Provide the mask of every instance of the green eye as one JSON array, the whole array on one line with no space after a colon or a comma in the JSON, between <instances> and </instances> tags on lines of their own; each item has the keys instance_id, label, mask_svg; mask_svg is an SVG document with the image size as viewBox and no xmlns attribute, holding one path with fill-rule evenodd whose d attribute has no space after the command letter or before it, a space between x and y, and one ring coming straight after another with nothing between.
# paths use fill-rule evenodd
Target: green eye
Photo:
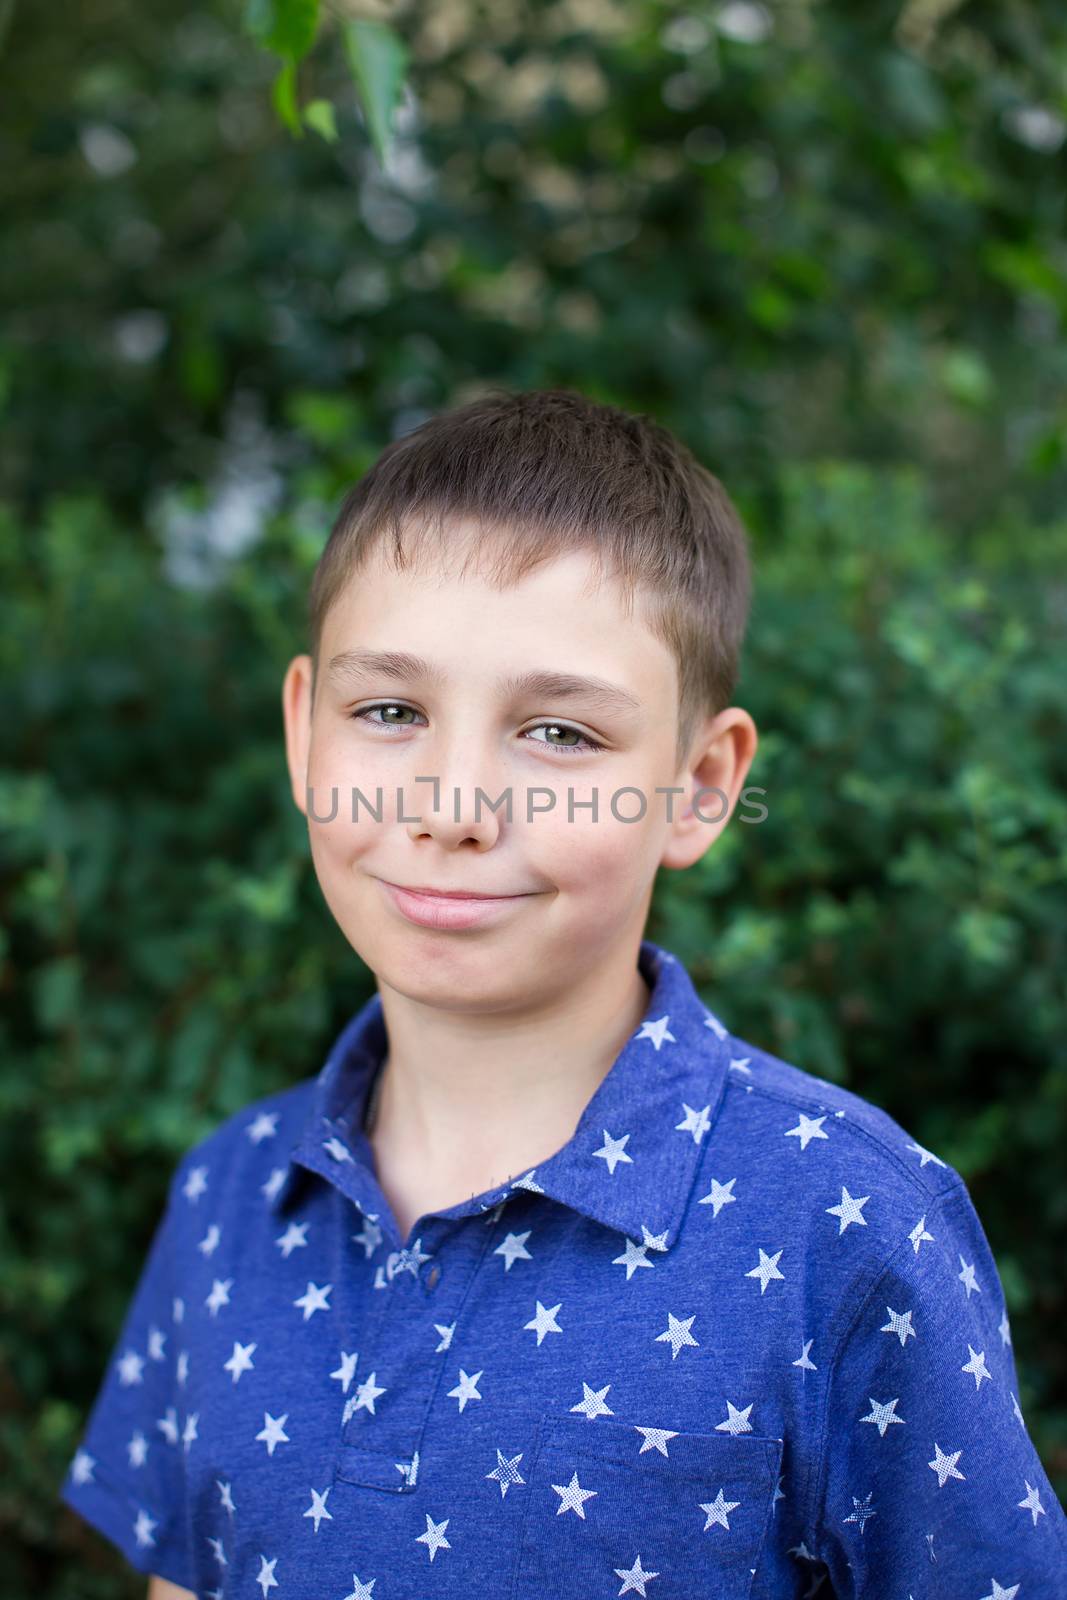
<instances>
[{"instance_id":1,"label":"green eye","mask_svg":"<svg viewBox=\"0 0 1067 1600\"><path fill-rule=\"evenodd\" d=\"M566 724L551 721L535 725L535 728L553 730L556 734L573 735L576 742L571 744L554 742L548 739L535 739L528 741L560 753L587 753L601 751L604 746L579 729ZM411 707L399 702L380 702L350 713L353 720L363 720L380 727L407 728L418 724L394 720L380 720L372 714L378 712L408 713L414 718L421 715ZM522 737L526 738L535 730L531 729Z\"/></svg>"}]
</instances>

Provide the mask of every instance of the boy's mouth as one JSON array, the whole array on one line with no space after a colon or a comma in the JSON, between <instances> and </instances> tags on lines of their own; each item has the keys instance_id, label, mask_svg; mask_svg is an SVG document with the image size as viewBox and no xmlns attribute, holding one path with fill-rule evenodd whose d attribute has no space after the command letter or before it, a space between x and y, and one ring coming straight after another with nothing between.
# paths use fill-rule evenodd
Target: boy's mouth
<instances>
[{"instance_id":1,"label":"boy's mouth","mask_svg":"<svg viewBox=\"0 0 1067 1600\"><path fill-rule=\"evenodd\" d=\"M532 892L506 895L484 893L468 890L443 890L426 887L410 888L379 878L387 898L406 920L419 926L442 930L461 929L496 920L532 896Z\"/></svg>"},{"instance_id":2,"label":"boy's mouth","mask_svg":"<svg viewBox=\"0 0 1067 1600\"><path fill-rule=\"evenodd\" d=\"M431 886L410 886L393 883L389 880L381 880L406 893L430 896L437 898L489 900L517 898L525 891L516 894L491 892L475 889L448 889Z\"/></svg>"}]
</instances>

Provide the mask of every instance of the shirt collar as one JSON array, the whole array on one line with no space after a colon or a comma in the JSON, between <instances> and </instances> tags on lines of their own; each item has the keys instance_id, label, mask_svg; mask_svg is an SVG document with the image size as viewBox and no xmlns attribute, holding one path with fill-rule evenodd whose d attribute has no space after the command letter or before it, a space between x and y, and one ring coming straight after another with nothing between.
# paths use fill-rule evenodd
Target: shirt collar
<instances>
[{"instance_id":1,"label":"shirt collar","mask_svg":"<svg viewBox=\"0 0 1067 1600\"><path fill-rule=\"evenodd\" d=\"M555 1155L496 1191L450 1207L439 1215L458 1218L490 1209L519 1189L535 1191L653 1249L668 1249L677 1237L695 1178L704 1138L716 1118L730 1068L729 1033L698 995L683 964L670 952L647 939L641 942L638 964L652 992L641 1024L630 1037L588 1103L571 1139ZM374 994L344 1028L315 1081L311 1109L289 1153L289 1165L268 1203L280 1213L306 1172L317 1173L340 1190L374 1221L382 1201L373 1174L373 1155L361 1122L372 1079L386 1052L387 1040L380 995Z\"/></svg>"}]
</instances>

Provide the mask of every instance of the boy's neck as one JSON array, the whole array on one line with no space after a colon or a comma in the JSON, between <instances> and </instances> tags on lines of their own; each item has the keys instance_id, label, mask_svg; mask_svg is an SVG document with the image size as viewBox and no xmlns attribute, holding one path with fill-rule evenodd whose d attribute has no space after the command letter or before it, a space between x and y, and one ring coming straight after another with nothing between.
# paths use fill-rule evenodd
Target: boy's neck
<instances>
[{"instance_id":1,"label":"boy's neck","mask_svg":"<svg viewBox=\"0 0 1067 1600\"><path fill-rule=\"evenodd\" d=\"M389 1047L376 1079L365 1123L381 1185L403 1234L424 1210L446 1208L525 1173L557 1152L572 1136L582 1113L646 1013L651 989L633 961L616 972L604 968L573 991L540 1008L535 1019L506 1024L487 1038L480 1028L465 1029L452 1013L441 1018L390 988L381 990Z\"/></svg>"}]
</instances>

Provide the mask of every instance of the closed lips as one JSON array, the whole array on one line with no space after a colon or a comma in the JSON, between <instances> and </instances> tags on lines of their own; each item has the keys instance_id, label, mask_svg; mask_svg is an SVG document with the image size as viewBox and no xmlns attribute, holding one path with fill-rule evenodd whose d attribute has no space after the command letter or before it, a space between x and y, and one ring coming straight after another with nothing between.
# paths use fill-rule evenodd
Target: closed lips
<instances>
[{"instance_id":1,"label":"closed lips","mask_svg":"<svg viewBox=\"0 0 1067 1600\"><path fill-rule=\"evenodd\" d=\"M520 896L505 894L491 894L474 891L456 890L446 890L423 887L411 887L395 884L393 886L407 893L423 895L439 898L476 899L514 898Z\"/></svg>"}]
</instances>

